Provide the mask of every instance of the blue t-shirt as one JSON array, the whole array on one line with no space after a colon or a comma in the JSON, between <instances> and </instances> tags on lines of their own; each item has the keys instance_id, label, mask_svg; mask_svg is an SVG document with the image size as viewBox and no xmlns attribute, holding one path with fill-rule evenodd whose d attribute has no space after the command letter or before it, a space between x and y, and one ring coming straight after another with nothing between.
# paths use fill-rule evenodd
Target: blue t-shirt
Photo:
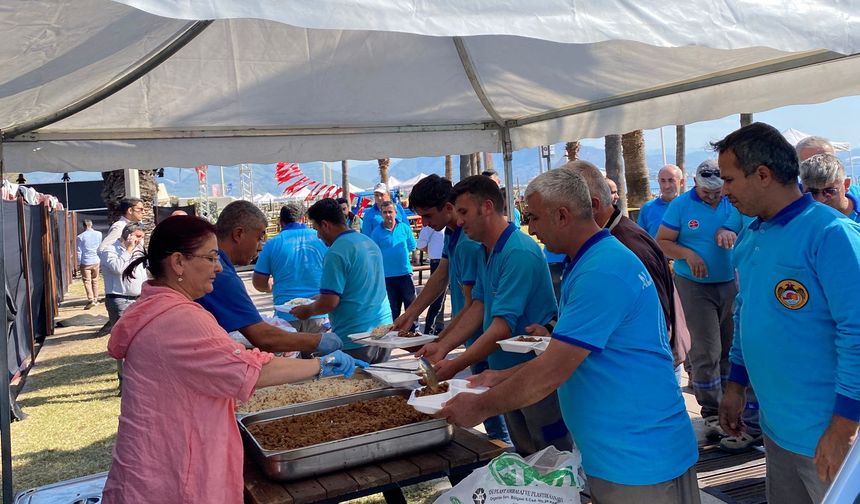
<instances>
[{"instance_id":1,"label":"blue t-shirt","mask_svg":"<svg viewBox=\"0 0 860 504\"><path fill-rule=\"evenodd\" d=\"M734 277L731 261L731 250L717 246L716 233L723 227L738 233L741 228L740 213L734 208L726 197L721 198L716 209L704 202L693 189L674 199L669 205L663 217L662 225L679 233L676 243L692 250L702 258L708 270L708 277L696 278L692 273L686 260L675 260L674 265L674 272L681 277L700 283L715 283L732 281Z\"/></svg>"},{"instance_id":2,"label":"blue t-shirt","mask_svg":"<svg viewBox=\"0 0 860 504\"><path fill-rule=\"evenodd\" d=\"M563 417L581 452L583 467L587 475L626 485L650 485L676 478L689 469L698 459L697 441L673 369L673 356L669 347L664 317L653 280L640 260L606 230L601 230L586 242L566 269L561 289L559 317L552 336L556 340L584 348L592 352L557 390Z\"/></svg>"},{"instance_id":3,"label":"blue t-shirt","mask_svg":"<svg viewBox=\"0 0 860 504\"><path fill-rule=\"evenodd\" d=\"M217 274L213 283L213 291L196 300L202 306L214 316L221 327L228 333L263 321L260 314L247 292L245 286L227 255L220 249L218 252L223 270Z\"/></svg>"},{"instance_id":4,"label":"blue t-shirt","mask_svg":"<svg viewBox=\"0 0 860 504\"><path fill-rule=\"evenodd\" d=\"M462 227L458 227L452 231L446 228L442 257L448 260L448 274L449 290L451 299L452 317L458 314L465 308L465 295L464 290L465 286L474 287L476 282L479 269L483 267L484 249L481 244L472 240L463 232ZM466 347L470 346L483 332L479 328L465 343Z\"/></svg>"},{"instance_id":5,"label":"blue t-shirt","mask_svg":"<svg viewBox=\"0 0 860 504\"><path fill-rule=\"evenodd\" d=\"M374 204L366 208L361 218L361 233L371 238L373 232L376 228L381 226L383 221L381 213L378 207ZM396 215L396 219L401 222L408 224L408 218L404 209L399 202L395 202Z\"/></svg>"},{"instance_id":6,"label":"blue t-shirt","mask_svg":"<svg viewBox=\"0 0 860 504\"><path fill-rule=\"evenodd\" d=\"M411 262L411 253L417 246L415 238L409 225L396 220L394 229L388 230L382 225L375 228L371 234L371 238L381 250L385 277L396 277L411 274L413 270Z\"/></svg>"},{"instance_id":7,"label":"blue t-shirt","mask_svg":"<svg viewBox=\"0 0 860 504\"><path fill-rule=\"evenodd\" d=\"M512 335L524 335L526 326L537 323L545 324L556 316L557 306L548 266L540 248L534 240L520 231L516 225L509 224L488 255L484 247L485 266L479 269L477 281L472 293L473 300L482 300L484 306L483 331L487 331L496 316L503 318L509 327ZM488 356L488 361L492 369L507 369L533 358L533 353L522 354L506 352L499 349Z\"/></svg>"},{"instance_id":8,"label":"blue t-shirt","mask_svg":"<svg viewBox=\"0 0 860 504\"><path fill-rule=\"evenodd\" d=\"M637 224L648 232L652 237L656 237L659 227L663 220L663 217L668 207L671 202L664 201L660 196L645 203L640 209L637 220Z\"/></svg>"},{"instance_id":9,"label":"blue t-shirt","mask_svg":"<svg viewBox=\"0 0 860 504\"><path fill-rule=\"evenodd\" d=\"M860 226L830 207L817 203L808 195L804 195L767 221L758 219L751 224L736 247L733 261L738 273L739 291L735 304L735 331L730 356L732 367L729 379L744 384L751 381L760 405L760 421L763 431L782 448L811 458L821 436L828 426L834 413L855 421L860 420L860 306L855 296L860 280Z\"/></svg>"},{"instance_id":10,"label":"blue t-shirt","mask_svg":"<svg viewBox=\"0 0 860 504\"><path fill-rule=\"evenodd\" d=\"M295 298L310 298L318 294L322 269L323 258L328 248L318 237L316 232L299 223L290 223L276 236L267 241L259 255L254 269L255 273L272 276L273 280L272 293L274 305L278 305ZM285 320L297 320L288 313L276 311L277 316ZM325 314L313 318L325 318Z\"/></svg>"},{"instance_id":11,"label":"blue t-shirt","mask_svg":"<svg viewBox=\"0 0 860 504\"><path fill-rule=\"evenodd\" d=\"M335 294L340 297L339 304L329 314L333 332L339 335L344 343L343 348L348 350L363 347L347 339L350 334L370 331L380 325L392 322L391 311L386 291L382 255L377 245L369 238L351 229L340 234L329 248L323 260L323 271L320 283L320 294Z\"/></svg>"}]
</instances>

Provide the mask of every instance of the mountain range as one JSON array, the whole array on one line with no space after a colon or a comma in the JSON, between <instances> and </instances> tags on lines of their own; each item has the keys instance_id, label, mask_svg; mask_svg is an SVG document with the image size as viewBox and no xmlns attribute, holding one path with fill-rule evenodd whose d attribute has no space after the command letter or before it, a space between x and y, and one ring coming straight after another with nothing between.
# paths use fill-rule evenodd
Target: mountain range
<instances>
[{"instance_id":1,"label":"mountain range","mask_svg":"<svg viewBox=\"0 0 860 504\"><path fill-rule=\"evenodd\" d=\"M444 175L444 156L401 159L392 159L388 174L404 181L421 173ZM164 177L157 180L166 187L169 194L181 197L196 197L199 190L197 175L193 169L164 168ZM515 183L523 185L546 169L546 161L538 157L538 148L515 150L512 161ZM357 161L349 161L349 178L352 185L369 189L379 180L377 160ZM276 196L281 194L285 186L279 186L274 176L276 166L253 164L253 193L258 194L269 193ZM223 167L226 195L237 197L240 193L240 178L238 166ZM696 150L686 152L687 174L692 173L703 160L715 157L712 151ZM579 157L601 167L605 165L605 151L601 149L582 145ZM300 163L301 170L310 178L323 182L324 162ZM654 181L657 172L664 165L660 150L646 152L646 161ZM27 183L59 182L62 174L35 172L26 174ZM329 184L341 185L341 167L339 162L327 163L326 179ZM565 163L564 143L554 145L554 153L551 157L551 166L555 168ZM75 172L70 174L72 181L101 179L100 174L89 172ZM208 172L209 185L221 183L219 166L210 166ZM503 158L501 154L493 154L493 167L504 180ZM452 158L454 183L459 180L459 158L455 154ZM840 153L850 176L852 171L847 153ZM667 152L667 162L674 163L674 152ZM852 157L860 157L860 149L853 149Z\"/></svg>"}]
</instances>

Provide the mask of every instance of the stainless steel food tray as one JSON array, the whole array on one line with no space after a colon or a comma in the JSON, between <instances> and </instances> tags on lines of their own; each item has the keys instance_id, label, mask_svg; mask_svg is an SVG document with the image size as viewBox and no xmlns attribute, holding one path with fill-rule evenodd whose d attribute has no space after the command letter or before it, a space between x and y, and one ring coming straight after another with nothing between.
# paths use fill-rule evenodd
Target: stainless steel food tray
<instances>
[{"instance_id":1,"label":"stainless steel food tray","mask_svg":"<svg viewBox=\"0 0 860 504\"><path fill-rule=\"evenodd\" d=\"M273 410L247 415L238 420L246 445L269 478L280 480L293 480L361 465L422 450L450 442L453 436L453 427L443 419L435 419L297 449L276 451L265 450L248 430L249 426L277 419L321 411L355 402L398 395L407 399L411 391L407 389L383 389L309 403L304 403Z\"/></svg>"}]
</instances>

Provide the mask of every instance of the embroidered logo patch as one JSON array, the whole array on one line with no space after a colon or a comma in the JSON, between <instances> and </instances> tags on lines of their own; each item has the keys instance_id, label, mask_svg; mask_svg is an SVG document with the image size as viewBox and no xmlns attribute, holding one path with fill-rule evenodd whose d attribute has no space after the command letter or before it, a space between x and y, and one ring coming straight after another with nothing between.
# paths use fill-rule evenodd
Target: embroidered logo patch
<instances>
[{"instance_id":1,"label":"embroidered logo patch","mask_svg":"<svg viewBox=\"0 0 860 504\"><path fill-rule=\"evenodd\" d=\"M809 293L803 284L796 280L790 279L786 279L777 283L775 289L775 295L780 303L786 308L793 310L801 309L808 301L809 297Z\"/></svg>"},{"instance_id":2,"label":"embroidered logo patch","mask_svg":"<svg viewBox=\"0 0 860 504\"><path fill-rule=\"evenodd\" d=\"M687 225L689 229L694 230L699 228L699 221L695 219L691 219L688 223Z\"/></svg>"}]
</instances>

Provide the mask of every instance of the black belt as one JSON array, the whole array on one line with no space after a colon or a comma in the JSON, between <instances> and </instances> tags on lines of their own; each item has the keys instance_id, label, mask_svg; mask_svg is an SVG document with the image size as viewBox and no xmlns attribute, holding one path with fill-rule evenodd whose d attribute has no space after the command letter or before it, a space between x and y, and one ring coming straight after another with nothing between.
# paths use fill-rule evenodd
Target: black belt
<instances>
[{"instance_id":1,"label":"black belt","mask_svg":"<svg viewBox=\"0 0 860 504\"><path fill-rule=\"evenodd\" d=\"M134 300L138 299L139 296L132 296L113 294L107 294L106 293L105 298L112 299L119 299Z\"/></svg>"}]
</instances>

